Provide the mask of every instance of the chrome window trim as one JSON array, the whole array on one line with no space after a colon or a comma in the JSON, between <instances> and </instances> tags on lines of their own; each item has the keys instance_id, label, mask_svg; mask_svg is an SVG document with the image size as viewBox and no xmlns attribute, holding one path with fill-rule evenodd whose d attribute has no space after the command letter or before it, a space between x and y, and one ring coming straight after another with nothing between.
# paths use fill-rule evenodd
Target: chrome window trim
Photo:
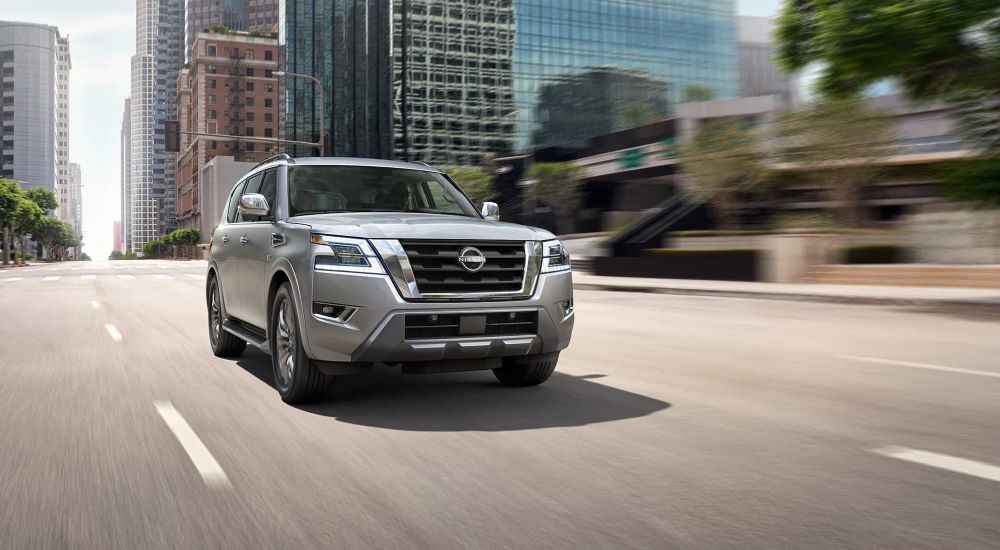
<instances>
[{"instance_id":1,"label":"chrome window trim","mask_svg":"<svg viewBox=\"0 0 1000 550\"><path fill-rule=\"evenodd\" d=\"M390 276L404 299L418 301L449 301L503 299L527 299L533 295L541 272L543 254L542 241L524 241L525 257L525 265L521 288L515 291L493 292L470 292L466 293L448 292L440 292L424 293L420 292L406 252L398 240L390 239L369 239L372 245L382 260ZM461 241L474 247L476 241Z\"/></svg>"}]
</instances>

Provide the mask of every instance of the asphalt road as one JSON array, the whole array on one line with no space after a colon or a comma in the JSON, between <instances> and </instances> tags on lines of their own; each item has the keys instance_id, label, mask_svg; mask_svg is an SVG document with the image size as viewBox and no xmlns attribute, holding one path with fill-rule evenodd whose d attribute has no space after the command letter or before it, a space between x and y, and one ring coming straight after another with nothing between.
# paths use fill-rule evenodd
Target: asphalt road
<instances>
[{"instance_id":1,"label":"asphalt road","mask_svg":"<svg viewBox=\"0 0 1000 550\"><path fill-rule=\"evenodd\" d=\"M576 336L553 378L541 388L500 388L488 372L422 376L387 373L347 380L327 402L297 408L282 404L272 387L268 357L250 349L238 361L215 358L209 350L203 294L204 262L83 262L0 272L0 548L381 548L601 548L820 549L829 548L1000 549L1000 322L893 308L588 291L578 292Z\"/></svg>"}]
</instances>

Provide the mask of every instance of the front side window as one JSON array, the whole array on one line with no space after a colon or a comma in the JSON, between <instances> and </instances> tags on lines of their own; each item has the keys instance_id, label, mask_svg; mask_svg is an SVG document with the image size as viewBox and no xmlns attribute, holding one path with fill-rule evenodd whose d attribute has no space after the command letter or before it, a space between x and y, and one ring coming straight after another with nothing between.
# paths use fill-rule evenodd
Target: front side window
<instances>
[{"instance_id":1,"label":"front side window","mask_svg":"<svg viewBox=\"0 0 1000 550\"><path fill-rule=\"evenodd\" d=\"M231 196L227 207L226 218L228 223L234 223L236 219L239 199L242 195L245 188L246 182L244 181L237 184Z\"/></svg>"},{"instance_id":2,"label":"front side window","mask_svg":"<svg viewBox=\"0 0 1000 550\"><path fill-rule=\"evenodd\" d=\"M319 213L342 212L408 212L455 215L479 218L475 209L457 187L441 174L433 172L408 169L356 166L303 166L289 166L288 185L291 216Z\"/></svg>"}]
</instances>

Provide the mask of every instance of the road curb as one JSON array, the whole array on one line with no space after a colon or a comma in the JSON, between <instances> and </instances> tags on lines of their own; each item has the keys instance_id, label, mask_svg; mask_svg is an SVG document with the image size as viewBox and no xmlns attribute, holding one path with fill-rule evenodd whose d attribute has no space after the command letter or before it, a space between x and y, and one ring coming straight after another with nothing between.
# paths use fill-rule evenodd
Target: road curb
<instances>
[{"instance_id":1,"label":"road curb","mask_svg":"<svg viewBox=\"0 0 1000 550\"><path fill-rule=\"evenodd\" d=\"M574 290L596 290L621 292L652 293L691 296L706 296L753 299L864 305L899 306L919 307L942 311L978 314L1000 315L1000 302L949 299L907 298L853 296L823 294L775 292L683 288L584 283L574 283Z\"/></svg>"}]
</instances>

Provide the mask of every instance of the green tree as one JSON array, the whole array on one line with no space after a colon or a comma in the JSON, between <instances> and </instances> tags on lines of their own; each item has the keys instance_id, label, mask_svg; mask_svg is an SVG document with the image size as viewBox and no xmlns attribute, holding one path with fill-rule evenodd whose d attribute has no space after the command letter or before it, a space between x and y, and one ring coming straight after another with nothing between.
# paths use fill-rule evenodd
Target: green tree
<instances>
[{"instance_id":1,"label":"green tree","mask_svg":"<svg viewBox=\"0 0 1000 550\"><path fill-rule=\"evenodd\" d=\"M16 181L0 178L0 230L2 230L3 248L3 257L2 261L3 265L8 265L10 256L12 243L14 238L13 229L13 225L22 202L25 199L23 191Z\"/></svg>"},{"instance_id":2,"label":"green tree","mask_svg":"<svg viewBox=\"0 0 1000 550\"><path fill-rule=\"evenodd\" d=\"M801 110L787 114L778 122L776 144L779 156L786 166L800 173L820 187L827 190L836 209L839 220L843 225L856 226L861 222L861 192L880 172L893 137L890 119L884 114L867 109L863 100L851 99L819 101Z\"/></svg>"},{"instance_id":3,"label":"green tree","mask_svg":"<svg viewBox=\"0 0 1000 550\"><path fill-rule=\"evenodd\" d=\"M31 231L33 239L41 243L50 259L63 260L67 248L74 246L79 242L71 225L62 220L52 217L44 216L34 224Z\"/></svg>"},{"instance_id":4,"label":"green tree","mask_svg":"<svg viewBox=\"0 0 1000 550\"><path fill-rule=\"evenodd\" d=\"M622 117L625 123L629 127L640 126L651 122L655 117L645 103L641 101L633 101L626 105L622 112Z\"/></svg>"},{"instance_id":5,"label":"green tree","mask_svg":"<svg viewBox=\"0 0 1000 550\"><path fill-rule=\"evenodd\" d=\"M710 101L716 99L715 91L711 87L695 84L685 87L682 99L682 102L687 102Z\"/></svg>"},{"instance_id":6,"label":"green tree","mask_svg":"<svg viewBox=\"0 0 1000 550\"><path fill-rule=\"evenodd\" d=\"M485 170L473 167L455 167L445 171L455 181L474 203L478 205L486 201L494 200L498 196L492 175Z\"/></svg>"},{"instance_id":7,"label":"green tree","mask_svg":"<svg viewBox=\"0 0 1000 550\"><path fill-rule=\"evenodd\" d=\"M995 158L956 162L947 165L942 169L946 192L956 200L972 202L978 206L989 208L1000 208L1000 158Z\"/></svg>"},{"instance_id":8,"label":"green tree","mask_svg":"<svg viewBox=\"0 0 1000 550\"><path fill-rule=\"evenodd\" d=\"M584 180L581 168L569 162L555 162L549 163L541 162L532 164L528 172L528 177L536 182L528 188L527 194L538 199L551 208L556 218L556 226L558 234L569 234L572 230L572 223L573 217L581 201L581 192L580 187Z\"/></svg>"},{"instance_id":9,"label":"green tree","mask_svg":"<svg viewBox=\"0 0 1000 550\"><path fill-rule=\"evenodd\" d=\"M144 244L143 249L143 256L149 258L159 258L163 256L168 249L168 245L161 239L153 239Z\"/></svg>"},{"instance_id":10,"label":"green tree","mask_svg":"<svg viewBox=\"0 0 1000 550\"><path fill-rule=\"evenodd\" d=\"M26 190L27 197L40 207L46 213L53 211L58 207L58 202L53 191L41 188L32 188Z\"/></svg>"},{"instance_id":11,"label":"green tree","mask_svg":"<svg viewBox=\"0 0 1000 550\"><path fill-rule=\"evenodd\" d=\"M1000 14L995 0L787 0L779 17L776 33L778 44L778 61L791 71L798 70L815 63L820 67L820 90L836 97L847 97L880 80L895 78L914 97L943 97L958 92L1000 89Z\"/></svg>"},{"instance_id":12,"label":"green tree","mask_svg":"<svg viewBox=\"0 0 1000 550\"><path fill-rule=\"evenodd\" d=\"M110 254L108 258L110 260L120 260L124 259L124 255L119 251L115 250L110 253Z\"/></svg>"},{"instance_id":13,"label":"green tree","mask_svg":"<svg viewBox=\"0 0 1000 550\"><path fill-rule=\"evenodd\" d=\"M175 259L179 250L183 250L186 256L191 246L197 245L201 238L201 231L191 228L182 228L176 230L165 236L161 240L164 246L172 251Z\"/></svg>"},{"instance_id":14,"label":"green tree","mask_svg":"<svg viewBox=\"0 0 1000 550\"><path fill-rule=\"evenodd\" d=\"M743 197L753 186L761 181L759 143L756 132L748 128L741 120L732 118L705 119L689 141L682 146L679 160L683 171L688 177L691 193L707 202L720 229L732 229L739 225L739 213Z\"/></svg>"}]
</instances>

